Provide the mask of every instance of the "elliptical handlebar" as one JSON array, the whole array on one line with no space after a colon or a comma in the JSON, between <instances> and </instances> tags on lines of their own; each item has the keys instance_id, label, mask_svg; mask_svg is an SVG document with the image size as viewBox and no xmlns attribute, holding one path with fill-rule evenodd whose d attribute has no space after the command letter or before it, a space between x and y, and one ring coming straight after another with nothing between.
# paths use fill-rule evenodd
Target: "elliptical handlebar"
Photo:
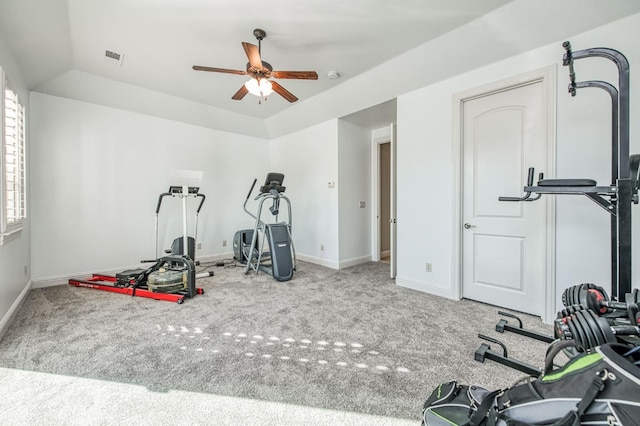
<instances>
[{"instance_id":1,"label":"elliptical handlebar","mask_svg":"<svg viewBox=\"0 0 640 426\"><path fill-rule=\"evenodd\" d=\"M256 217L254 214L247 209L247 203L249 200L255 186L257 182L257 178L254 178L254 180L251 186L250 190L247 195L247 196L243 205L245 212L255 219Z\"/></svg>"},{"instance_id":2,"label":"elliptical handlebar","mask_svg":"<svg viewBox=\"0 0 640 426\"><path fill-rule=\"evenodd\" d=\"M281 184L285 175L278 173L269 173L264 186L260 187L260 191L254 200L259 200L259 210L262 210L262 203L267 199L273 199L273 204L269 209L272 215L277 216L279 212L279 202L281 198L285 199L289 203L288 198L283 194L285 187ZM257 178L255 178L245 200L243 207L246 213L258 221L260 215L257 215L247 209L247 204L255 187L257 182ZM289 222L291 217L290 210L290 204L289 207Z\"/></svg>"},{"instance_id":3,"label":"elliptical handlebar","mask_svg":"<svg viewBox=\"0 0 640 426\"><path fill-rule=\"evenodd\" d=\"M247 201L250 197L257 182L257 178L254 178L254 180L250 189L247 195L246 199Z\"/></svg>"}]
</instances>

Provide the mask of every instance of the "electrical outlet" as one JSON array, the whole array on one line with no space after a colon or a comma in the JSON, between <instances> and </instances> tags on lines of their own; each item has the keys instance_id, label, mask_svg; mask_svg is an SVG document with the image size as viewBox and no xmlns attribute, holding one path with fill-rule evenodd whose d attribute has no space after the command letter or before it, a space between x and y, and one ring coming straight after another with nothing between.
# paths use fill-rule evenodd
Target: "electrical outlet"
<instances>
[{"instance_id":1,"label":"electrical outlet","mask_svg":"<svg viewBox=\"0 0 640 426\"><path fill-rule=\"evenodd\" d=\"M24 274L27 275L28 268L27 265L24 265Z\"/></svg>"},{"instance_id":2,"label":"electrical outlet","mask_svg":"<svg viewBox=\"0 0 640 426\"><path fill-rule=\"evenodd\" d=\"M428 263L428 261L425 265L425 268L426 272L432 272L432 263Z\"/></svg>"},{"instance_id":3,"label":"electrical outlet","mask_svg":"<svg viewBox=\"0 0 640 426\"><path fill-rule=\"evenodd\" d=\"M202 243L198 243L197 245L197 249L199 250L202 249Z\"/></svg>"},{"instance_id":4,"label":"electrical outlet","mask_svg":"<svg viewBox=\"0 0 640 426\"><path fill-rule=\"evenodd\" d=\"M222 242L222 246L225 247L227 246L227 240L223 240Z\"/></svg>"},{"instance_id":5,"label":"electrical outlet","mask_svg":"<svg viewBox=\"0 0 640 426\"><path fill-rule=\"evenodd\" d=\"M320 250L323 251L324 250L324 246L322 243L320 246Z\"/></svg>"}]
</instances>

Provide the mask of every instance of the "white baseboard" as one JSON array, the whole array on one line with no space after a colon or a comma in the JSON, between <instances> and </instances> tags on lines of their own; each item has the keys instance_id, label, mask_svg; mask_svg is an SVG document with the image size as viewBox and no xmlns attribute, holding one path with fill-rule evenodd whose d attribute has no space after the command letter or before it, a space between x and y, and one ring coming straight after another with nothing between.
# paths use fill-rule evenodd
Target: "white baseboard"
<instances>
[{"instance_id":1,"label":"white baseboard","mask_svg":"<svg viewBox=\"0 0 640 426\"><path fill-rule=\"evenodd\" d=\"M297 254L297 259L307 262L327 267L338 270L365 263L371 261L371 256L369 255L337 262L335 261L302 254Z\"/></svg>"},{"instance_id":2,"label":"white baseboard","mask_svg":"<svg viewBox=\"0 0 640 426\"><path fill-rule=\"evenodd\" d=\"M296 258L303 261L327 267L334 269L339 269L340 266L338 262L331 260L316 257L307 255L300 254L296 254Z\"/></svg>"},{"instance_id":3,"label":"white baseboard","mask_svg":"<svg viewBox=\"0 0 640 426\"><path fill-rule=\"evenodd\" d=\"M143 268L145 264L135 264L116 268L112 268L87 272L83 272L38 278L33 280L32 284L32 288L42 288L60 285L66 285L69 279L87 277L96 274L114 275L117 273L130 269ZM335 261L307 255L297 254L297 259L307 262L331 268L337 270L357 265L371 261L370 255L338 262ZM210 262L225 259L233 258L233 252L228 252L209 255L202 255L196 259L201 262Z\"/></svg>"},{"instance_id":4,"label":"white baseboard","mask_svg":"<svg viewBox=\"0 0 640 426\"><path fill-rule=\"evenodd\" d=\"M459 300L455 296L453 291L449 288L443 288L429 283L417 281L410 279L396 276L396 285L426 293L435 295L443 297L454 300Z\"/></svg>"},{"instance_id":5,"label":"white baseboard","mask_svg":"<svg viewBox=\"0 0 640 426\"><path fill-rule=\"evenodd\" d=\"M357 257L359 258L354 258L342 261L339 262L339 268L342 269L361 264L371 261L371 257L372 256L368 255L367 256Z\"/></svg>"},{"instance_id":6,"label":"white baseboard","mask_svg":"<svg viewBox=\"0 0 640 426\"><path fill-rule=\"evenodd\" d=\"M140 268L144 269L152 265L151 263L140 263L136 264L86 272L81 272L54 276L44 277L33 279L32 288L42 288L60 285L64 285L68 284L68 280L72 278L78 278L89 277L93 274L97 274L114 275L123 271L127 270ZM233 258L233 252L208 255L203 255L196 260L203 263L226 259Z\"/></svg>"},{"instance_id":7,"label":"white baseboard","mask_svg":"<svg viewBox=\"0 0 640 426\"><path fill-rule=\"evenodd\" d=\"M33 282L29 281L21 292L8 311L0 321L0 339L1 341L10 324L15 314L19 309L25 300L30 291L32 287L32 283Z\"/></svg>"},{"instance_id":8,"label":"white baseboard","mask_svg":"<svg viewBox=\"0 0 640 426\"><path fill-rule=\"evenodd\" d=\"M390 250L385 250L380 252L380 256L381 258L388 257L389 257L391 253Z\"/></svg>"}]
</instances>

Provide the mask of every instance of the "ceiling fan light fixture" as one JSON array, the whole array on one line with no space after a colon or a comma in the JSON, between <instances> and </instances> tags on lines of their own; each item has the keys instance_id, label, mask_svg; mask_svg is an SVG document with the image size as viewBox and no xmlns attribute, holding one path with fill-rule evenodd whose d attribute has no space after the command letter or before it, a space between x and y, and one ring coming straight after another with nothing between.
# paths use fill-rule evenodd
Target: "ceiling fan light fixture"
<instances>
[{"instance_id":1,"label":"ceiling fan light fixture","mask_svg":"<svg viewBox=\"0 0 640 426\"><path fill-rule=\"evenodd\" d=\"M259 83L260 90L262 94L264 97L268 96L273 93L273 90L272 85L270 81L266 79L261 79Z\"/></svg>"},{"instance_id":2,"label":"ceiling fan light fixture","mask_svg":"<svg viewBox=\"0 0 640 426\"><path fill-rule=\"evenodd\" d=\"M273 93L272 83L266 79L262 79L258 80L254 78L249 79L245 84L246 89L252 94L259 97L266 97Z\"/></svg>"}]
</instances>

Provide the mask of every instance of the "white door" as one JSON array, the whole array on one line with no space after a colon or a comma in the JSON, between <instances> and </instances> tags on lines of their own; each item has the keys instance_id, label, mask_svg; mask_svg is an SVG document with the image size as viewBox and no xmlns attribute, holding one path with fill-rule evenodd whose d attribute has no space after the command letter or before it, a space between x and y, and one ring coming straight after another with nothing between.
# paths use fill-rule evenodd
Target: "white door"
<instances>
[{"instance_id":1,"label":"white door","mask_svg":"<svg viewBox=\"0 0 640 426\"><path fill-rule=\"evenodd\" d=\"M522 196L529 166L535 167L537 176L546 163L546 107L543 103L543 83L539 81L491 93L464 101L462 111L463 187L462 226L462 251L463 297L507 308L542 316L545 312L546 244L546 196L534 202L499 202L498 196Z\"/></svg>"},{"instance_id":2,"label":"white door","mask_svg":"<svg viewBox=\"0 0 640 426\"><path fill-rule=\"evenodd\" d=\"M395 279L396 275L397 263L396 248L397 250L397 230L396 207L396 146L395 135L396 133L395 126L392 122L390 125L390 217L389 221L390 229L390 278Z\"/></svg>"}]
</instances>

